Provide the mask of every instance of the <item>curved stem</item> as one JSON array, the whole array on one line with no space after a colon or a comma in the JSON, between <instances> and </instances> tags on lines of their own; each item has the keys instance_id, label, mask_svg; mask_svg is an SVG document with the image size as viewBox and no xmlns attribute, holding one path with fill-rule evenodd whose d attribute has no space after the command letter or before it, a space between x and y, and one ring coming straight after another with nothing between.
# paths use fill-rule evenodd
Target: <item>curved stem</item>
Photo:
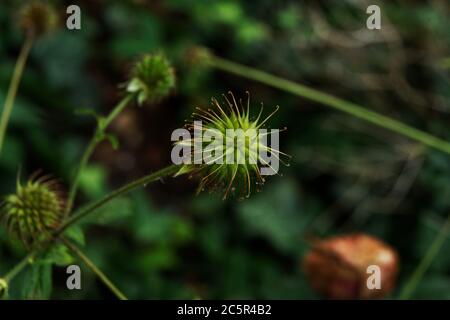
<instances>
[{"instance_id":1,"label":"curved stem","mask_svg":"<svg viewBox=\"0 0 450 320\"><path fill-rule=\"evenodd\" d=\"M86 166L90 158L96 147L101 140L99 137L100 135L110 124L117 116L130 102L134 96L132 95L128 95L120 101L113 109L108 115L107 117L100 121L94 135L88 145L83 154L80 162L77 168L69 191L67 203L66 210L65 212L66 216L71 212L75 198L78 188L80 175L83 170Z\"/></svg>"},{"instance_id":2,"label":"curved stem","mask_svg":"<svg viewBox=\"0 0 450 320\"><path fill-rule=\"evenodd\" d=\"M12 269L2 278L8 283L18 274L31 262L37 253L37 251L31 251Z\"/></svg>"},{"instance_id":3,"label":"curved stem","mask_svg":"<svg viewBox=\"0 0 450 320\"><path fill-rule=\"evenodd\" d=\"M111 123L125 108L131 101L134 97L134 94L129 94L123 98L113 109L103 121L102 124L102 128L103 130L107 128Z\"/></svg>"},{"instance_id":4,"label":"curved stem","mask_svg":"<svg viewBox=\"0 0 450 320\"><path fill-rule=\"evenodd\" d=\"M437 235L430 246L425 255L417 267L401 292L399 298L405 300L409 299L426 272L432 263L434 259L439 252L447 237L450 231L450 214L446 221Z\"/></svg>"},{"instance_id":5,"label":"curved stem","mask_svg":"<svg viewBox=\"0 0 450 320\"><path fill-rule=\"evenodd\" d=\"M129 300L117 287L90 259L77 247L64 237L61 237L61 240L69 250L79 257L79 258L91 271L95 273L98 278L104 283L117 298L121 300Z\"/></svg>"},{"instance_id":6,"label":"curved stem","mask_svg":"<svg viewBox=\"0 0 450 320\"><path fill-rule=\"evenodd\" d=\"M73 181L70 188L68 196L66 210L65 212L67 216L72 209L74 200L77 192L79 182L80 174L87 164L94 150L97 145L97 139L96 135L94 135L83 154L80 162L76 170Z\"/></svg>"},{"instance_id":7,"label":"curved stem","mask_svg":"<svg viewBox=\"0 0 450 320\"><path fill-rule=\"evenodd\" d=\"M171 165L166 167L147 176L141 178L123 186L107 195L101 199L82 209L69 218L54 234L53 238L45 243L41 246L37 247L33 250L12 269L3 277L7 282L11 281L29 262L30 260L34 258L41 249L47 248L48 245L52 245L57 238L69 227L78 222L83 218L111 200L117 197L125 194L137 188L151 183L168 176L175 174L179 169L179 165Z\"/></svg>"},{"instance_id":8,"label":"curved stem","mask_svg":"<svg viewBox=\"0 0 450 320\"><path fill-rule=\"evenodd\" d=\"M450 142L441 139L430 134L407 125L399 121L367 109L359 105L344 100L334 96L305 86L270 74L253 68L249 67L209 54L207 60L210 65L218 69L243 77L254 80L293 94L331 107L347 113L381 127L385 128L448 154L450 154Z\"/></svg>"},{"instance_id":9,"label":"curved stem","mask_svg":"<svg viewBox=\"0 0 450 320\"><path fill-rule=\"evenodd\" d=\"M0 122L0 154L2 149L5 136L10 117L13 107L15 99L26 62L32 47L34 41L34 37L32 35L28 35L25 40L16 63L15 67L9 88L7 94L5 101L1 119Z\"/></svg>"},{"instance_id":10,"label":"curved stem","mask_svg":"<svg viewBox=\"0 0 450 320\"><path fill-rule=\"evenodd\" d=\"M117 197L126 194L131 191L139 187L144 186L150 183L160 179L176 173L179 169L179 165L171 165L149 175L143 177L123 186L120 188L110 193L99 200L81 209L73 215L67 219L65 223L60 227L56 233L56 235L62 234L67 228L105 204Z\"/></svg>"}]
</instances>

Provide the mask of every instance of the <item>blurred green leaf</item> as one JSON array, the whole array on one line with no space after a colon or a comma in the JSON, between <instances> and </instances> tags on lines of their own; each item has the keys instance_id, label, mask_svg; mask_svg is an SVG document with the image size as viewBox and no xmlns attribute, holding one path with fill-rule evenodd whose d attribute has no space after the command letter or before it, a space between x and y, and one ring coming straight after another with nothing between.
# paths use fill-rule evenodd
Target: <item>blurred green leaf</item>
<instances>
[{"instance_id":1,"label":"blurred green leaf","mask_svg":"<svg viewBox=\"0 0 450 320\"><path fill-rule=\"evenodd\" d=\"M16 127L25 128L34 127L38 127L42 125L42 118L37 109L35 105L31 103L20 97L17 97L15 101L9 124L9 126ZM4 92L0 90L0 104L3 110L3 104L6 97Z\"/></svg>"},{"instance_id":2,"label":"blurred green leaf","mask_svg":"<svg viewBox=\"0 0 450 320\"><path fill-rule=\"evenodd\" d=\"M110 51L116 58L131 58L137 55L149 52L158 49L158 45L160 44L160 25L156 17L151 14L136 10L134 12L125 10L123 10L123 6L119 4L109 6L106 13L108 22L117 32L110 44Z\"/></svg>"},{"instance_id":3,"label":"blurred green leaf","mask_svg":"<svg viewBox=\"0 0 450 320\"><path fill-rule=\"evenodd\" d=\"M446 300L450 299L450 277L442 275L429 275L422 280L414 292L411 298L414 299L433 299Z\"/></svg>"},{"instance_id":4,"label":"blurred green leaf","mask_svg":"<svg viewBox=\"0 0 450 320\"><path fill-rule=\"evenodd\" d=\"M145 193L137 192L132 195L134 206L133 215L130 219L131 225L131 229L136 240L145 243L169 243L176 244L183 243L193 238L193 230L189 221L178 216L173 212L167 209L158 209L153 206Z\"/></svg>"},{"instance_id":5,"label":"blurred green leaf","mask_svg":"<svg viewBox=\"0 0 450 320\"><path fill-rule=\"evenodd\" d=\"M23 285L21 289L21 295L22 299L49 299L51 294L52 288L52 265L49 263L43 263L37 262L30 265L24 272L24 276Z\"/></svg>"},{"instance_id":6,"label":"blurred green leaf","mask_svg":"<svg viewBox=\"0 0 450 320\"><path fill-rule=\"evenodd\" d=\"M118 197L113 199L104 205L99 208L95 210L87 217L83 219L83 222L88 223L92 223L96 224L105 225L118 222L131 215L133 211L130 199L126 197Z\"/></svg>"},{"instance_id":7,"label":"blurred green leaf","mask_svg":"<svg viewBox=\"0 0 450 320\"><path fill-rule=\"evenodd\" d=\"M238 208L239 216L244 228L248 229L249 234L265 238L276 248L286 253L298 253L299 244L303 241L303 230L311 217L311 212L301 211L302 205L299 201L300 194L292 180L285 178L277 181L267 186L261 194L254 195L249 199L241 203Z\"/></svg>"},{"instance_id":8,"label":"blurred green leaf","mask_svg":"<svg viewBox=\"0 0 450 320\"><path fill-rule=\"evenodd\" d=\"M24 157L25 152L24 148L21 142L16 136L9 134L7 138L4 143L3 151L2 152L2 156L1 167L6 169L11 172L17 172L20 167L22 163L23 155Z\"/></svg>"},{"instance_id":9,"label":"blurred green leaf","mask_svg":"<svg viewBox=\"0 0 450 320\"><path fill-rule=\"evenodd\" d=\"M47 251L39 262L40 263L44 262L50 264L54 264L58 266L65 266L70 264L74 262L74 259L69 250L65 245L59 243L55 245L54 245L49 249Z\"/></svg>"},{"instance_id":10,"label":"blurred green leaf","mask_svg":"<svg viewBox=\"0 0 450 320\"><path fill-rule=\"evenodd\" d=\"M105 194L107 190L106 183L106 173L104 168L100 166L96 165L88 165L80 172L79 181L80 190L85 194L88 198L93 199L99 198Z\"/></svg>"},{"instance_id":11,"label":"blurred green leaf","mask_svg":"<svg viewBox=\"0 0 450 320\"><path fill-rule=\"evenodd\" d=\"M78 225L74 225L70 227L64 232L64 234L65 236L76 243L82 246L84 246L86 241L85 240L84 232L83 232L82 228Z\"/></svg>"}]
</instances>

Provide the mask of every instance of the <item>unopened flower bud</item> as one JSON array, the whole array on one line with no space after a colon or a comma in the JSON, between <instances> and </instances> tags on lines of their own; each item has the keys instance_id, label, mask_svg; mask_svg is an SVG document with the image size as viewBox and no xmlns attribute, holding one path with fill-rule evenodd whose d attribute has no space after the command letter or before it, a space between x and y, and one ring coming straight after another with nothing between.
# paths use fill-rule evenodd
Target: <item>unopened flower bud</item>
<instances>
[{"instance_id":1,"label":"unopened flower bud","mask_svg":"<svg viewBox=\"0 0 450 320\"><path fill-rule=\"evenodd\" d=\"M157 103L168 95L175 86L175 73L173 68L167 58L162 54L147 54L142 57L135 65L132 71L132 76L126 87L127 92L136 94L139 105L141 105L146 102L151 103Z\"/></svg>"}]
</instances>

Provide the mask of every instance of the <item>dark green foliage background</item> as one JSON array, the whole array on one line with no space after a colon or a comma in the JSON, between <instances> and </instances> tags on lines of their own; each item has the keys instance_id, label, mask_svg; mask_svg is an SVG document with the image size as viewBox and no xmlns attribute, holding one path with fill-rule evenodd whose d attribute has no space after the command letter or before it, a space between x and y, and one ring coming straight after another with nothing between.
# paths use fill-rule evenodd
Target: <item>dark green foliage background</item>
<instances>
[{"instance_id":1,"label":"dark green foliage background","mask_svg":"<svg viewBox=\"0 0 450 320\"><path fill-rule=\"evenodd\" d=\"M65 29L38 41L32 51L18 94L0 163L0 193L5 195L14 191L17 172L21 168L23 178L38 169L54 174L67 186L82 151L94 129L95 119L75 114L76 109L89 108L100 113L108 112L121 97L119 84L125 82L133 60L143 53L161 51L167 54L176 68L178 84L176 92L158 105L129 108L110 130L119 138L120 148L116 151L106 142L99 146L90 165L83 173L78 205L92 200L132 179L166 166L170 161L170 132L181 125L196 106L206 107L210 98L231 90L240 97L249 89L255 113L263 100L267 111L278 105L282 107L272 123L273 128L288 127L281 137L282 149L293 156L290 167L281 167L282 177L271 178L262 192L245 201L222 201L220 195L195 194L196 183L184 177L164 180L106 206L83 225L84 235L79 228L71 230L72 235L91 259L131 298L277 298L309 299L318 297L309 287L300 267L302 257L308 248L306 237L311 234L325 236L358 231L367 232L383 239L400 251L401 267L398 288L390 297L395 298L409 276L424 255L450 211L450 156L422 148L413 142L317 104L223 72L189 66L184 59L184 52L193 45L204 45L220 56L306 84L396 118L450 141L450 68L439 62L450 55L450 6L447 0L425 1L371 1L382 6L383 31L367 31L364 1L250 1L239 0L102 1L57 1L64 18L66 5L76 3L82 8L82 31L70 31ZM63 247L56 247L44 260L23 272L12 282L10 296L14 298L113 298L111 294L83 265L82 291L68 291L65 287L65 267L72 259ZM2 0L0 4L0 101L2 106L23 37L14 23L15 1ZM413 298L450 299L450 243L448 239L415 292ZM24 255L24 251L0 229L0 274L4 274Z\"/></svg>"}]
</instances>

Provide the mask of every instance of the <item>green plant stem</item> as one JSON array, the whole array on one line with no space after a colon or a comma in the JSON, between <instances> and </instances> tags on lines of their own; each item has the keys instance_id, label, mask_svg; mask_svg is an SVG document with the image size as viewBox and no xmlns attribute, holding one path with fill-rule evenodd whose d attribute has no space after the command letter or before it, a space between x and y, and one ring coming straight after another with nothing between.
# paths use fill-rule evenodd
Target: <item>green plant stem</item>
<instances>
[{"instance_id":1,"label":"green plant stem","mask_svg":"<svg viewBox=\"0 0 450 320\"><path fill-rule=\"evenodd\" d=\"M22 47L18 58L15 67L9 88L7 94L5 101L1 119L0 122L0 153L1 153L5 136L6 134L7 128L12 111L15 99L25 66L34 41L34 37L32 35L28 35L25 40Z\"/></svg>"},{"instance_id":2,"label":"green plant stem","mask_svg":"<svg viewBox=\"0 0 450 320\"><path fill-rule=\"evenodd\" d=\"M113 109L101 123L101 126L104 131L111 123L126 107L132 100L135 96L134 94L127 94Z\"/></svg>"},{"instance_id":3,"label":"green plant stem","mask_svg":"<svg viewBox=\"0 0 450 320\"><path fill-rule=\"evenodd\" d=\"M37 251L31 251L15 266L2 278L8 283L18 274L33 260L37 253Z\"/></svg>"},{"instance_id":4,"label":"green plant stem","mask_svg":"<svg viewBox=\"0 0 450 320\"><path fill-rule=\"evenodd\" d=\"M98 143L97 139L97 135L94 136L89 143L83 154L79 164L77 168L70 188L67 200L66 211L66 215L68 215L72 209L74 201L78 187L79 182L80 174L87 164L90 158Z\"/></svg>"},{"instance_id":5,"label":"green plant stem","mask_svg":"<svg viewBox=\"0 0 450 320\"><path fill-rule=\"evenodd\" d=\"M175 174L179 169L179 165L171 165L151 174L143 177L123 186L120 188L110 193L99 200L82 208L67 219L65 223L60 227L56 233L56 235L60 235L70 226L78 222L78 221L102 206L117 197L126 194L131 191L139 187L144 186L150 183L171 175Z\"/></svg>"},{"instance_id":6,"label":"green plant stem","mask_svg":"<svg viewBox=\"0 0 450 320\"><path fill-rule=\"evenodd\" d=\"M66 216L71 212L78 188L80 175L83 170L86 166L92 154L97 146L102 140L103 133L120 112L122 112L134 97L133 95L128 95L120 101L113 109L106 118L100 120L96 130L88 145L83 154L80 162L77 168L69 191L66 208Z\"/></svg>"},{"instance_id":7,"label":"green plant stem","mask_svg":"<svg viewBox=\"0 0 450 320\"><path fill-rule=\"evenodd\" d=\"M434 259L439 252L442 246L445 242L450 231L450 214L446 221L428 249L425 255L417 267L399 295L399 299L406 300L410 298L419 283L428 269L431 265Z\"/></svg>"},{"instance_id":8,"label":"green plant stem","mask_svg":"<svg viewBox=\"0 0 450 320\"><path fill-rule=\"evenodd\" d=\"M134 97L134 95L129 94L119 102L103 121L99 124L94 135L84 153L75 174L69 193L66 209L66 215L71 211L78 187L80 174L83 169L87 164L91 156L97 145L101 140L99 137L99 133L106 129L115 118L129 103ZM15 98L22 74L30 51L33 43L34 37L30 34L26 39L19 55L7 95L0 123L0 153ZM12 269L3 277L5 281L9 282L24 268L27 266L30 261L39 251L38 249L34 249Z\"/></svg>"},{"instance_id":9,"label":"green plant stem","mask_svg":"<svg viewBox=\"0 0 450 320\"><path fill-rule=\"evenodd\" d=\"M109 288L111 292L113 292L116 297L121 300L129 300L117 287L90 259L76 246L70 242L70 241L63 237L61 237L61 240L69 250L73 252L91 271L95 273L98 278Z\"/></svg>"},{"instance_id":10,"label":"green plant stem","mask_svg":"<svg viewBox=\"0 0 450 320\"><path fill-rule=\"evenodd\" d=\"M171 165L151 174L131 182L112 192L101 199L81 209L68 219L66 221L59 229L55 231L54 236L51 240L45 243L41 246L33 250L3 277L7 282L11 281L29 262L34 257L42 250L53 244L56 239L68 228L78 222L83 218L108 202L117 197L125 194L139 187L148 185L148 184L176 173L179 169L179 165Z\"/></svg>"},{"instance_id":11,"label":"green plant stem","mask_svg":"<svg viewBox=\"0 0 450 320\"><path fill-rule=\"evenodd\" d=\"M210 54L207 59L209 65L218 69L243 77L254 80L279 89L324 105L334 108L347 113L376 125L390 130L443 152L450 154L450 142L441 139L430 134L407 125L399 121L367 109L359 105L344 100L334 96L308 87L270 74L265 72L230 61Z\"/></svg>"}]
</instances>

